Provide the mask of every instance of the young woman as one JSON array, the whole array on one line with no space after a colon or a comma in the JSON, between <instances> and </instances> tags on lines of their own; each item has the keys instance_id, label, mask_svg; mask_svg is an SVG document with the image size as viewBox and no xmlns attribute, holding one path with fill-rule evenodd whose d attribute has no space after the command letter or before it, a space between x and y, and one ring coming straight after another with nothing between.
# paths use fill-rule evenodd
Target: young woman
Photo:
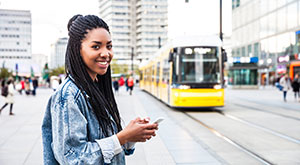
<instances>
[{"instance_id":1,"label":"young woman","mask_svg":"<svg viewBox=\"0 0 300 165\"><path fill-rule=\"evenodd\" d=\"M109 28L105 22L97 16L89 15L86 16L76 15L70 19L68 24L69 38L66 55L66 69L67 77L63 83L59 86L49 100L43 122L42 129L44 153L44 164L125 164L125 155L133 154L134 146L134 142L144 142L155 136L155 132L158 128L158 124L150 124L148 119L143 119L137 118L129 123L125 129L122 129L119 112L113 95L111 79L110 63L113 57L112 44Z\"/></svg>"},{"instance_id":2,"label":"young woman","mask_svg":"<svg viewBox=\"0 0 300 165\"><path fill-rule=\"evenodd\" d=\"M12 113L14 101L14 90L13 81L14 80L10 79L7 81L7 85L5 85L5 81L3 80L2 88L5 89L3 88L8 88L6 89L7 91L7 96L5 96L5 104L1 107L0 111L0 115L2 111L8 104L10 104L10 108L9 115L14 115L13 111Z\"/></svg>"}]
</instances>

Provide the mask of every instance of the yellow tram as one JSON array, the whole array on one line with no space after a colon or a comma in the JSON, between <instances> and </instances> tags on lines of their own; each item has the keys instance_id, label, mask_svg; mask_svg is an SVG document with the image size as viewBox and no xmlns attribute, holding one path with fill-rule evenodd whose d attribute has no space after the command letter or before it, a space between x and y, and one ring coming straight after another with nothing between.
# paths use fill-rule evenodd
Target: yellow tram
<instances>
[{"instance_id":1,"label":"yellow tram","mask_svg":"<svg viewBox=\"0 0 300 165\"><path fill-rule=\"evenodd\" d=\"M224 106L224 89L222 83L223 79L222 74L223 69L221 48L222 44L221 40L216 36L185 36L181 37L176 37L158 51L154 57L140 66L140 88L148 92L165 103L172 107L184 108L189 107L193 108L200 107L219 107Z\"/></svg>"}]
</instances>

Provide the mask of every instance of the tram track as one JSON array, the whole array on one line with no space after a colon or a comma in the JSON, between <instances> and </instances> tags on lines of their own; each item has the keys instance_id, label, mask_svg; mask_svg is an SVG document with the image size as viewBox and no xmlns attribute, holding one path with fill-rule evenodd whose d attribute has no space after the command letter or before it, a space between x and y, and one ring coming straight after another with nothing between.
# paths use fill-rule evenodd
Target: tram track
<instances>
[{"instance_id":1,"label":"tram track","mask_svg":"<svg viewBox=\"0 0 300 165\"><path fill-rule=\"evenodd\" d=\"M300 113L299 109L298 109L294 107L289 107L287 110L286 106L283 106L280 102L280 104L277 102L271 103L267 101L255 100L248 99L244 98L236 97L236 99L246 101L244 102L253 103L259 105L263 105L272 107L276 108L280 108L284 109L288 111L291 111ZM235 97L234 95L233 97Z\"/></svg>"},{"instance_id":2,"label":"tram track","mask_svg":"<svg viewBox=\"0 0 300 165\"><path fill-rule=\"evenodd\" d=\"M279 113L267 110L265 110L261 108L253 107L255 106L244 105L236 103L231 103L234 105L241 107L247 108L249 110L253 110L263 112L268 113L279 116L286 118L292 119L295 120L300 121L300 118L295 117L287 115L286 115Z\"/></svg>"},{"instance_id":3,"label":"tram track","mask_svg":"<svg viewBox=\"0 0 300 165\"><path fill-rule=\"evenodd\" d=\"M273 156L268 155L265 151L260 149L262 146L267 147L269 151L276 150L269 145L262 145L261 147L258 145L253 146L249 145L249 141L239 141L241 140L233 135L231 130L231 132L223 129L222 124L211 123L208 117L208 121L204 116L198 114L197 111L191 111L193 112L182 110L184 109L177 110L168 106L164 106L166 105L160 101L162 104L158 106L165 110L171 114L173 110L175 111L183 113L186 117L191 119L195 124L198 123L200 128L205 129L212 133L210 137L215 137L220 140L219 144L222 143L230 145L234 148L236 148L236 151L244 154L241 155L246 155L253 160L255 160L263 164L277 164L279 159ZM218 119L225 119L224 121L232 120L232 123L236 122L241 123L237 125L243 125L249 127L252 131L255 130L265 134L270 140L270 137L278 137L277 140L281 139L281 142L286 142L284 144L294 145L295 144L300 145L300 140L296 139L275 131L269 129L260 125L246 121L238 117L232 115L226 114L219 110L213 111L210 110L210 112L214 112L215 115L219 115L224 117ZM209 142L208 143L204 142L210 149L210 146L213 153L228 162L232 162L232 159L225 155L220 152L213 143ZM290 116L286 116L282 114L278 113L278 114L271 112L267 112L270 113L287 118L299 121L299 118ZM193 135L194 135L189 127L181 122L179 117L178 124L180 125ZM196 136L195 139L201 141L202 137L200 136ZM259 111L263 109L257 108L255 110ZM257 142L262 144L260 140ZM252 141L251 143L253 144L256 143ZM248 108L253 106L249 106L245 108Z\"/></svg>"},{"instance_id":4,"label":"tram track","mask_svg":"<svg viewBox=\"0 0 300 165\"><path fill-rule=\"evenodd\" d=\"M216 110L214 111L224 116L236 121L240 122L249 126L254 127L258 129L262 130L271 134L275 136L277 136L284 139L297 144L300 144L300 140L297 139L283 134L276 131L270 129L248 121L232 115L227 114L221 111L216 111Z\"/></svg>"},{"instance_id":5,"label":"tram track","mask_svg":"<svg viewBox=\"0 0 300 165\"><path fill-rule=\"evenodd\" d=\"M215 135L220 138L237 148L242 151L249 155L260 162L267 165L271 165L275 164L268 160L251 150L234 140L218 131L212 127L208 125L191 115L186 112L183 112L183 114L184 114L193 120L200 124L206 128Z\"/></svg>"}]
</instances>

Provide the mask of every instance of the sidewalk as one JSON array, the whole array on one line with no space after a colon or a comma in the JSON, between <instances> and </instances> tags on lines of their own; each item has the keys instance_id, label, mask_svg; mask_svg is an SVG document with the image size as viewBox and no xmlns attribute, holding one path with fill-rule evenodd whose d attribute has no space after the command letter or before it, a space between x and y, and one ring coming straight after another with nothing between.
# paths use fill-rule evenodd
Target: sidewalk
<instances>
[{"instance_id":1,"label":"sidewalk","mask_svg":"<svg viewBox=\"0 0 300 165\"><path fill-rule=\"evenodd\" d=\"M131 96L126 92L124 88L120 88L120 93L116 97L123 122L124 125L138 116L143 117L148 115L152 119L159 117L164 117L165 119L161 124L157 133L158 135L145 143L137 143L135 153L132 155L125 158L128 165L162 165L185 164L221 164L206 150L198 143L194 141L192 137L179 126L171 120L165 112L161 110L160 103L154 104L145 98L146 94L136 88ZM8 108L3 110L0 117L0 165L17 165L21 164L30 165L37 165L42 164L42 151L41 128L42 119L44 114L45 107L52 90L48 89L37 89L37 97L15 94L15 101L14 110L15 116L8 116ZM3 100L1 97L0 103L2 106Z\"/></svg>"},{"instance_id":2,"label":"sidewalk","mask_svg":"<svg viewBox=\"0 0 300 165\"><path fill-rule=\"evenodd\" d=\"M152 99L147 99L152 96L150 96L146 93L137 89L139 88L134 89L132 97L129 93L125 93L125 88L120 89L120 94L116 96L116 97L121 115L127 124L129 120L131 120L138 116L142 117L149 116L153 120L159 117L163 117L165 120L161 123L157 132L157 136L153 138L145 143L138 143L136 146L136 150L134 155L126 158L127 160L127 164L132 165L148 164L149 165L162 165L185 164L222 164L210 153L200 144L193 139L194 138L180 126L167 114L162 105L159 101ZM182 114L178 112L178 117L182 116Z\"/></svg>"}]
</instances>

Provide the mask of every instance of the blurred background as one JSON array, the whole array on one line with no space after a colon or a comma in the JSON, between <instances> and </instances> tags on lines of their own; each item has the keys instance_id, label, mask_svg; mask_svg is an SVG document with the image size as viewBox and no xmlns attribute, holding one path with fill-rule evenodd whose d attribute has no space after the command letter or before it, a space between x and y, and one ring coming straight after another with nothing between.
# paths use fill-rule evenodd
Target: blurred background
<instances>
[{"instance_id":1,"label":"blurred background","mask_svg":"<svg viewBox=\"0 0 300 165\"><path fill-rule=\"evenodd\" d=\"M65 78L65 56L68 39L67 23L74 14L91 14L99 16L109 25L113 43L114 58L111 64L113 84L118 104L126 122L136 116L164 117L165 121L160 128L159 136L152 142L136 146L144 150L137 150L138 157L127 157L128 164L300 164L300 106L299 89L300 79L295 75L300 74L300 0L124 0L63 0L44 1L40 0L0 0L0 78L3 87L6 80L14 80L16 103L14 107L16 121L2 112L0 119L0 164L42 164L40 125L47 100L51 94ZM134 90L128 94L128 80L131 76L134 81ZM17 158L13 156L16 152L20 154ZM31 142L25 145L24 139ZM27 96L21 95L24 90Z\"/></svg>"}]
</instances>

